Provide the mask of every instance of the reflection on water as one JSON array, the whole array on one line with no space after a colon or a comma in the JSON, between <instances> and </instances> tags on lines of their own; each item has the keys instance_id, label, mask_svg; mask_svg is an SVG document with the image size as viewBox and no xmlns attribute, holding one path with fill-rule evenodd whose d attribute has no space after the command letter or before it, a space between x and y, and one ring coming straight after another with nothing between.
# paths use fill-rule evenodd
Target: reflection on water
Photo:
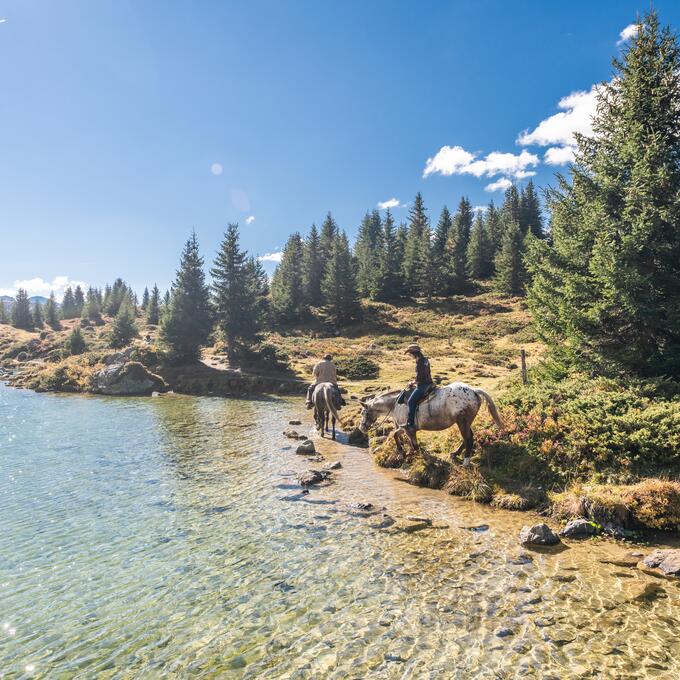
<instances>
[{"instance_id":1,"label":"reflection on water","mask_svg":"<svg viewBox=\"0 0 680 680\"><path fill-rule=\"evenodd\" d=\"M452 678L680 677L680 586L621 565L628 548L601 541L554 554L526 553L516 545L516 533L527 516L497 512L409 486L372 467L364 452L327 442L321 445L329 460L343 460L334 484L299 497L291 474L307 466L280 434L289 419L300 415L299 404L280 400L242 401L173 396L135 400L37 395L0 388L0 677L146 677L175 676L257 678ZM342 505L355 499L385 505L398 524L383 530L373 528L381 519L354 517ZM396 530L407 513L436 517L435 528L411 533Z\"/></svg>"}]
</instances>

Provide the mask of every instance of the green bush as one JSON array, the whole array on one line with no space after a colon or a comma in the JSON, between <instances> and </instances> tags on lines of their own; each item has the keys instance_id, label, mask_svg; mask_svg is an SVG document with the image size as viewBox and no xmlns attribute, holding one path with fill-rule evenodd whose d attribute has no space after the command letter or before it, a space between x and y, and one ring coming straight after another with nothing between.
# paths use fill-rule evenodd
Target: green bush
<instances>
[{"instance_id":1,"label":"green bush","mask_svg":"<svg viewBox=\"0 0 680 680\"><path fill-rule=\"evenodd\" d=\"M647 381L627 381L572 375L558 381L542 376L528 385L515 384L498 400L506 425L506 433L488 426L480 431L480 440L485 451L514 475L524 475L550 483L564 484L578 480L590 480L625 483L652 474L680 473L680 397L675 386Z\"/></svg>"},{"instance_id":2,"label":"green bush","mask_svg":"<svg viewBox=\"0 0 680 680\"><path fill-rule=\"evenodd\" d=\"M79 355L83 353L87 350L87 344L83 335L80 327L76 326L67 337L64 346L69 355Z\"/></svg>"},{"instance_id":3,"label":"green bush","mask_svg":"<svg viewBox=\"0 0 680 680\"><path fill-rule=\"evenodd\" d=\"M377 363L361 355L351 357L343 357L335 361L338 373L350 380L359 380L372 379L378 377L379 373L379 367Z\"/></svg>"}]
</instances>

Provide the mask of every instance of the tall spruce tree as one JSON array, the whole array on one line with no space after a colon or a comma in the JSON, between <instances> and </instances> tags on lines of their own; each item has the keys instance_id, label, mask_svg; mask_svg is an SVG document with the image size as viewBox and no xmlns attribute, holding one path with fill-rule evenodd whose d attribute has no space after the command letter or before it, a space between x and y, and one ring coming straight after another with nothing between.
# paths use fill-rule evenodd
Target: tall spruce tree
<instances>
[{"instance_id":1,"label":"tall spruce tree","mask_svg":"<svg viewBox=\"0 0 680 680\"><path fill-rule=\"evenodd\" d=\"M79 317L82 313L83 308L85 300L83 290L81 286L77 285L74 291L74 301L76 313L76 317Z\"/></svg>"},{"instance_id":2,"label":"tall spruce tree","mask_svg":"<svg viewBox=\"0 0 680 680\"><path fill-rule=\"evenodd\" d=\"M494 288L500 293L510 296L523 295L526 281L526 272L524 264L524 237L518 223L514 221L505 226L501 247L496 256L495 263Z\"/></svg>"},{"instance_id":3,"label":"tall spruce tree","mask_svg":"<svg viewBox=\"0 0 680 680\"><path fill-rule=\"evenodd\" d=\"M37 299L33 308L33 323L36 328L43 328L44 324L44 318L43 313L42 306Z\"/></svg>"},{"instance_id":4,"label":"tall spruce tree","mask_svg":"<svg viewBox=\"0 0 680 680\"><path fill-rule=\"evenodd\" d=\"M485 212L485 224L488 236L493 248L494 257L496 252L500 249L502 233L500 222L501 216L493 201L490 201Z\"/></svg>"},{"instance_id":5,"label":"tall spruce tree","mask_svg":"<svg viewBox=\"0 0 680 680\"><path fill-rule=\"evenodd\" d=\"M150 294L148 288L149 287L145 287L143 293L141 307L142 312L146 312L149 302L150 298Z\"/></svg>"},{"instance_id":6,"label":"tall spruce tree","mask_svg":"<svg viewBox=\"0 0 680 680\"><path fill-rule=\"evenodd\" d=\"M448 280L446 288L446 292L450 293L461 294L465 292L469 284L467 261L467 253L474 216L474 212L471 204L467 197L462 197L448 237L445 259L446 266L448 270Z\"/></svg>"},{"instance_id":7,"label":"tall spruce tree","mask_svg":"<svg viewBox=\"0 0 680 680\"><path fill-rule=\"evenodd\" d=\"M321 226L320 235L320 249L322 265L324 270L331 253L335 239L339 232L339 228L330 211L329 211Z\"/></svg>"},{"instance_id":8,"label":"tall spruce tree","mask_svg":"<svg viewBox=\"0 0 680 680\"><path fill-rule=\"evenodd\" d=\"M118 349L127 346L134 338L138 336L138 330L135 320L135 312L132 306L131 300L127 296L123 298L113 322L109 337L109 344L111 348Z\"/></svg>"},{"instance_id":9,"label":"tall spruce tree","mask_svg":"<svg viewBox=\"0 0 680 680\"><path fill-rule=\"evenodd\" d=\"M146 310L146 322L150 325L158 325L160 321L160 307L161 303L160 296L160 292L158 287L155 283L151 292Z\"/></svg>"},{"instance_id":10,"label":"tall spruce tree","mask_svg":"<svg viewBox=\"0 0 680 680\"><path fill-rule=\"evenodd\" d=\"M228 227L211 271L213 282L213 303L217 325L225 341L229 358L234 359L239 349L256 341L265 321L260 314L260 305L255 294L260 282L255 281L245 252L240 249L238 229L238 225L231 223Z\"/></svg>"},{"instance_id":11,"label":"tall spruce tree","mask_svg":"<svg viewBox=\"0 0 680 680\"><path fill-rule=\"evenodd\" d=\"M493 270L494 246L488 234L483 214L480 210L477 215L474 222L471 233L467 251L467 267L469 276L474 279L485 279L489 277Z\"/></svg>"},{"instance_id":12,"label":"tall spruce tree","mask_svg":"<svg viewBox=\"0 0 680 680\"><path fill-rule=\"evenodd\" d=\"M20 288L17 292L12 309L12 324L14 327L26 330L33 330L34 326L34 320L27 291Z\"/></svg>"},{"instance_id":13,"label":"tall spruce tree","mask_svg":"<svg viewBox=\"0 0 680 680\"><path fill-rule=\"evenodd\" d=\"M65 290L61 306L62 319L70 319L78 317L73 290L70 285Z\"/></svg>"},{"instance_id":14,"label":"tall spruce tree","mask_svg":"<svg viewBox=\"0 0 680 680\"><path fill-rule=\"evenodd\" d=\"M407 236L404 249L403 264L403 280L406 294L412 297L422 295L427 287L426 276L426 269L429 265L430 259L429 249L425 248L425 244L429 242L429 235L430 227L429 220L421 193L418 192L409 211L409 220ZM425 232L428 232L428 239L425 238Z\"/></svg>"},{"instance_id":15,"label":"tall spruce tree","mask_svg":"<svg viewBox=\"0 0 680 680\"><path fill-rule=\"evenodd\" d=\"M360 226L354 250L357 266L357 286L360 296L375 298L377 294L379 272L380 254L382 250L383 242L382 223L380 215L376 209L369 213L367 212Z\"/></svg>"},{"instance_id":16,"label":"tall spruce tree","mask_svg":"<svg viewBox=\"0 0 680 680\"><path fill-rule=\"evenodd\" d=\"M654 11L638 22L637 32L614 65L615 77L598 89L592 137L578 136L578 151L571 172L571 182L561 178L559 188L547 195L551 214L551 243L533 243L528 265L533 276L528 301L541 337L567 358L607 370L623 370L634 373L680 377L680 162L680 51L676 37L669 28L662 28Z\"/></svg>"},{"instance_id":17,"label":"tall spruce tree","mask_svg":"<svg viewBox=\"0 0 680 680\"><path fill-rule=\"evenodd\" d=\"M321 283L323 275L325 262L321 247L321 243L318 231L315 224L313 224L305 241L303 251L303 276L305 296L309 305L316 308L322 304Z\"/></svg>"},{"instance_id":18,"label":"tall spruce tree","mask_svg":"<svg viewBox=\"0 0 680 680\"><path fill-rule=\"evenodd\" d=\"M0 297L0 324L8 324L8 314L6 305L5 300Z\"/></svg>"},{"instance_id":19,"label":"tall spruce tree","mask_svg":"<svg viewBox=\"0 0 680 680\"><path fill-rule=\"evenodd\" d=\"M45 321L49 326L55 330L58 330L61 326L59 318L59 311L53 291L52 291L45 305L44 313Z\"/></svg>"},{"instance_id":20,"label":"tall spruce tree","mask_svg":"<svg viewBox=\"0 0 680 680\"><path fill-rule=\"evenodd\" d=\"M453 221L449 210L446 205L442 209L436 228L432 244L432 260L436 273L435 292L440 295L446 294L448 290L448 269L446 259L448 241L453 225Z\"/></svg>"},{"instance_id":21,"label":"tall spruce tree","mask_svg":"<svg viewBox=\"0 0 680 680\"><path fill-rule=\"evenodd\" d=\"M289 237L284 247L281 261L276 268L272 279L271 292L273 313L279 321L290 323L300 322L307 314L308 308L307 304L308 298L307 291L305 290L304 249L303 241L300 234L296 232Z\"/></svg>"},{"instance_id":22,"label":"tall spruce tree","mask_svg":"<svg viewBox=\"0 0 680 680\"><path fill-rule=\"evenodd\" d=\"M532 180L531 179L523 189L520 198L520 228L524 234L530 232L538 238L545 238L542 213L539 199Z\"/></svg>"},{"instance_id":23,"label":"tall spruce tree","mask_svg":"<svg viewBox=\"0 0 680 680\"><path fill-rule=\"evenodd\" d=\"M94 288L90 287L86 295L85 301L81 315L82 319L98 324L102 324L101 309L102 296L101 292Z\"/></svg>"},{"instance_id":24,"label":"tall spruce tree","mask_svg":"<svg viewBox=\"0 0 680 680\"><path fill-rule=\"evenodd\" d=\"M401 274L401 261L399 241L394 225L394 220L388 208L383 221L383 228L382 247L379 255L378 272L375 299L382 301L398 300L403 294L403 288Z\"/></svg>"},{"instance_id":25,"label":"tall spruce tree","mask_svg":"<svg viewBox=\"0 0 680 680\"><path fill-rule=\"evenodd\" d=\"M200 347L207 342L212 329L212 312L210 304L210 294L203 269L204 261L200 254L195 231L187 241L181 254L180 264L173 283L170 300L161 322L160 339L173 363L185 363L195 361L200 357ZM147 307L151 300L146 289Z\"/></svg>"},{"instance_id":26,"label":"tall spruce tree","mask_svg":"<svg viewBox=\"0 0 680 680\"><path fill-rule=\"evenodd\" d=\"M322 282L322 291L324 298L324 313L328 321L336 327L348 324L360 316L361 311L356 284L355 273L348 241L346 234L342 232L335 237Z\"/></svg>"}]
</instances>

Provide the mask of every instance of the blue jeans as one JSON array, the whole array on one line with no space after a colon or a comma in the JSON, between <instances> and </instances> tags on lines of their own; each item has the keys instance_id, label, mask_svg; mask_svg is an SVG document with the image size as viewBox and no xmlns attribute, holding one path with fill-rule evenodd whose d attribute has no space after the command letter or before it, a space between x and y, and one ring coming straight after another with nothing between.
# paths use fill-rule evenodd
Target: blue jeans
<instances>
[{"instance_id":1,"label":"blue jeans","mask_svg":"<svg viewBox=\"0 0 680 680\"><path fill-rule=\"evenodd\" d=\"M409 397L407 402L408 406L408 414L407 427L415 427L415 419L417 406L419 402L424 397L429 386L430 385L417 385L415 389Z\"/></svg>"}]
</instances>

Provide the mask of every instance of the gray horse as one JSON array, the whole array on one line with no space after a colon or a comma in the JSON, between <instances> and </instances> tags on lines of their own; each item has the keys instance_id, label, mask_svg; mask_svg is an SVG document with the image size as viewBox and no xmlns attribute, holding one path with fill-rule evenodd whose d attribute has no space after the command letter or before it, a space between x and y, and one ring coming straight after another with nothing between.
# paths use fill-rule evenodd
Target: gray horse
<instances>
[{"instance_id":1,"label":"gray horse","mask_svg":"<svg viewBox=\"0 0 680 680\"><path fill-rule=\"evenodd\" d=\"M314 418L317 428L323 437L325 432L329 432L329 417L332 418L332 439L336 440L336 421L340 419L339 411L340 405L340 395L337 386L329 382L325 382L317 384L314 390L312 398L312 402L314 407Z\"/></svg>"},{"instance_id":2,"label":"gray horse","mask_svg":"<svg viewBox=\"0 0 680 680\"><path fill-rule=\"evenodd\" d=\"M463 440L457 450L450 455L452 460L465 449L464 466L469 465L474 443L472 424L484 400L496 425L502 429L503 424L493 400L489 394L481 389L472 387L460 382L456 382L439 388L419 405L416 420L416 430L438 431L445 430L455 424L459 427ZM397 404L400 391L391 391L361 400L362 408L362 416L359 429L366 434L370 428L380 417L392 419L398 428L394 436L403 432L409 410L407 404ZM415 435L410 439L416 447Z\"/></svg>"}]
</instances>

